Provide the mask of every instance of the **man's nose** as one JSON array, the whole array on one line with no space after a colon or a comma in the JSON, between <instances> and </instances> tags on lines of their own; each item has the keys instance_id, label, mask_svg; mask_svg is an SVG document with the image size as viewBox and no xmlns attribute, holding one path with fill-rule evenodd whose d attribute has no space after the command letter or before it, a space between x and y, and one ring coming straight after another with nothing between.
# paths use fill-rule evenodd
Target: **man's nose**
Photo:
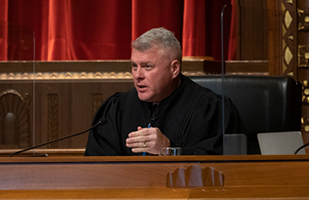
<instances>
[{"instance_id":1,"label":"man's nose","mask_svg":"<svg viewBox=\"0 0 309 200\"><path fill-rule=\"evenodd\" d=\"M144 74L142 68L141 67L137 67L134 71L133 69L133 77L136 79L140 79L144 78Z\"/></svg>"}]
</instances>

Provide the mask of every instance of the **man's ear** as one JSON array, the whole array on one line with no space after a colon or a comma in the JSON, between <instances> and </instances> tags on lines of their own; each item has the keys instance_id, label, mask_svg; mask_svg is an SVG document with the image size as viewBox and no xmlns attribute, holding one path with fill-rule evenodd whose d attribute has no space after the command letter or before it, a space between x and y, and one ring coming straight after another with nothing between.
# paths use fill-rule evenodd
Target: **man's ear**
<instances>
[{"instance_id":1,"label":"man's ear","mask_svg":"<svg viewBox=\"0 0 309 200\"><path fill-rule=\"evenodd\" d=\"M173 75L173 78L176 78L180 73L180 64L179 60L175 59L171 64L171 71Z\"/></svg>"}]
</instances>

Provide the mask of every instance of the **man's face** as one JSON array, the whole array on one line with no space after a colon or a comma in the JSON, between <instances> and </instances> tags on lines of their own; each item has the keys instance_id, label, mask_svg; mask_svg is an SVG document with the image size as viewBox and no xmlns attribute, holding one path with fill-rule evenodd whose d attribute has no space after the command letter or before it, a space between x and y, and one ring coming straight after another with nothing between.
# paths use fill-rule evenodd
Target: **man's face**
<instances>
[{"instance_id":1,"label":"man's face","mask_svg":"<svg viewBox=\"0 0 309 200\"><path fill-rule=\"evenodd\" d=\"M140 100L149 102L158 103L165 98L171 94L175 89L175 85L173 80L178 76L180 65L178 61L173 59L170 55L166 50L158 50L157 48L153 48L145 52L141 52L133 49L132 52L131 57L132 73L135 87L138 93L138 96ZM176 74L175 70L178 70ZM177 65L174 63L177 62Z\"/></svg>"}]
</instances>

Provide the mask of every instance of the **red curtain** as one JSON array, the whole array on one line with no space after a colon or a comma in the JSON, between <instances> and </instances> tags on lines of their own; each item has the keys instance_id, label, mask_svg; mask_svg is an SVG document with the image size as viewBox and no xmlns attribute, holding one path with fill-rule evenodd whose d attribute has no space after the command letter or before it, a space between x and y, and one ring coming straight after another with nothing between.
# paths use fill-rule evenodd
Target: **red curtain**
<instances>
[{"instance_id":1,"label":"red curtain","mask_svg":"<svg viewBox=\"0 0 309 200\"><path fill-rule=\"evenodd\" d=\"M7 23L8 19L8 0L0 0L1 4L0 5L0 60L7 60L7 53L8 31Z\"/></svg>"},{"instance_id":2,"label":"red curtain","mask_svg":"<svg viewBox=\"0 0 309 200\"><path fill-rule=\"evenodd\" d=\"M220 34L220 14L224 4L230 4L230 0L130 0L51 0L0 0L0 60L32 60L34 50L36 60L50 61L55 60L94 60L117 59L129 59L131 51L130 42L147 30L156 27L164 27L174 32L176 36L183 44L183 56L212 56L218 61L221 57ZM225 23L225 41L229 42L230 19L231 13L227 11ZM224 54L228 55L227 47Z\"/></svg>"}]
</instances>

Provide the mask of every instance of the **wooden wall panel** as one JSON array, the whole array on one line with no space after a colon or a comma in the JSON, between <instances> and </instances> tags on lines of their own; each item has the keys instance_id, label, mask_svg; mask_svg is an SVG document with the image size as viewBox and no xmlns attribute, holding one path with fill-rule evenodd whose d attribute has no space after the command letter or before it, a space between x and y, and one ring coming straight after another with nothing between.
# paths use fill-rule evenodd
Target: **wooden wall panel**
<instances>
[{"instance_id":1,"label":"wooden wall panel","mask_svg":"<svg viewBox=\"0 0 309 200\"><path fill-rule=\"evenodd\" d=\"M36 145L42 143L61 137L86 130L90 127L94 112L107 97L118 91L127 91L133 87L132 81L120 80L112 80L106 81L102 80L94 81L62 81L58 80L54 81L36 81L35 88L35 102L33 98L29 106L30 112L30 117L29 126L32 127L33 119L35 115L35 129L33 134L33 128L31 128L30 137L31 135L30 143L33 144L33 137L35 138L34 143ZM31 97L33 97L33 83L30 81L15 81L11 82L5 81L0 81L0 91L6 91L13 88L21 94L27 94ZM49 145L48 148L85 148L88 133L80 136L62 141L56 144ZM33 101L35 104L35 110L33 110Z\"/></svg>"},{"instance_id":2,"label":"wooden wall panel","mask_svg":"<svg viewBox=\"0 0 309 200\"><path fill-rule=\"evenodd\" d=\"M237 35L238 41L237 52L237 60L268 60L268 32L266 27L268 26L267 5L267 0L236 0L234 5L238 6L237 7Z\"/></svg>"}]
</instances>

